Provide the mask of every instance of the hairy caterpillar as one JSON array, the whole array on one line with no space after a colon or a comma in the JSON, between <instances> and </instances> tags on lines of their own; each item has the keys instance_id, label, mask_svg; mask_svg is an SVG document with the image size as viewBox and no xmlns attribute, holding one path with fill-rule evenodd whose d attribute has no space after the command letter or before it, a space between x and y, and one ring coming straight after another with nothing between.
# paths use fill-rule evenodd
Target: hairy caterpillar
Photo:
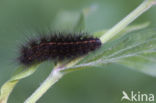
<instances>
[{"instance_id":1,"label":"hairy caterpillar","mask_svg":"<svg viewBox=\"0 0 156 103\"><path fill-rule=\"evenodd\" d=\"M97 49L101 46L101 42L100 39L96 38L95 38L92 36L88 35L88 33L73 33L75 34L69 33L65 33L62 32L58 33L49 33L49 35L41 36L37 38L39 39L33 39L29 40L26 44L21 46L20 51L20 55L18 58L20 64L28 66L33 64L42 62L48 60L54 60L61 61L65 59L71 59L85 55L92 51L96 50Z\"/></svg>"}]
</instances>

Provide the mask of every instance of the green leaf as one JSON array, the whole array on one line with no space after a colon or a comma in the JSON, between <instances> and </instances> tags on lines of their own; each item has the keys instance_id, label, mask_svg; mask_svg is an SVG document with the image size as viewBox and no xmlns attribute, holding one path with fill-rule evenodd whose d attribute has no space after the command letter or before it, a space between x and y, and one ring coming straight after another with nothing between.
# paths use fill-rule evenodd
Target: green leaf
<instances>
[{"instance_id":1,"label":"green leaf","mask_svg":"<svg viewBox=\"0 0 156 103\"><path fill-rule=\"evenodd\" d=\"M139 31L140 29L140 31L148 27L149 26L149 22L147 22L139 24L131 25L127 27L123 30L116 36L111 40L109 40L113 42L109 43L107 43L102 46L104 46L103 49L97 50L95 54L95 52L91 53L88 57L87 55L87 59L85 59L85 61L89 59L91 59L88 61L93 61L97 59L95 58L100 58L103 54L104 51L107 51L107 48L110 49L110 47L114 45L116 43L112 43L115 42L117 42L118 39L127 34L132 32ZM105 33L106 31L107 30L102 30L104 31L97 32L93 34L94 36L99 37ZM97 55L99 56L96 56Z\"/></svg>"},{"instance_id":2,"label":"green leaf","mask_svg":"<svg viewBox=\"0 0 156 103\"><path fill-rule=\"evenodd\" d=\"M80 32L84 30L85 30L85 19L88 15L89 13L95 11L95 7L97 6L93 5L88 8L86 8L79 12L73 11L61 11L57 14L56 19L55 18L53 25L52 23L52 27L56 28L54 29L61 31L59 30L65 31L76 32Z\"/></svg>"},{"instance_id":3,"label":"green leaf","mask_svg":"<svg viewBox=\"0 0 156 103\"><path fill-rule=\"evenodd\" d=\"M114 63L126 66L133 69L138 71L143 72L149 75L156 76L156 30L152 29L145 29L147 30L143 30L137 31L124 35L117 39L104 44L101 48L95 52L91 53L87 56L78 64L69 68L65 68L64 72L69 71L73 71L77 69L83 69L92 66L97 66L106 64L110 63Z\"/></svg>"},{"instance_id":4,"label":"green leaf","mask_svg":"<svg viewBox=\"0 0 156 103\"><path fill-rule=\"evenodd\" d=\"M65 31L69 31L73 32L76 26L77 28L77 25L81 25L79 20L82 19L83 22L83 20L81 16L84 16L82 14L78 12L72 11L68 12L70 11L62 11L58 13L55 20L54 19L54 24L52 24L57 31L57 28L60 32L60 30ZM82 21L82 25L85 25L83 23Z\"/></svg>"},{"instance_id":5,"label":"green leaf","mask_svg":"<svg viewBox=\"0 0 156 103\"><path fill-rule=\"evenodd\" d=\"M0 90L0 103L7 103L8 98L13 89L19 81L20 80L29 76L33 74L37 69L39 64L37 65L35 65L28 68L22 66L18 68L17 69L14 74L7 82L3 84Z\"/></svg>"},{"instance_id":6,"label":"green leaf","mask_svg":"<svg viewBox=\"0 0 156 103\"><path fill-rule=\"evenodd\" d=\"M73 29L74 31L78 31L79 32L85 29L85 24L84 20L85 22L84 18L85 20L84 13L82 11L79 16L79 19L78 19L76 24L75 25Z\"/></svg>"}]
</instances>

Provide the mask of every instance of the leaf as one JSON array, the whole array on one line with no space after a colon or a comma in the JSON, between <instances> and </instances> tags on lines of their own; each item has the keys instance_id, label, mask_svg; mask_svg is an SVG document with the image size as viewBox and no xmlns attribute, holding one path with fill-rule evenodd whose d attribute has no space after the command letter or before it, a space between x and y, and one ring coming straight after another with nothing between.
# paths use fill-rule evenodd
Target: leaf
<instances>
[{"instance_id":1,"label":"leaf","mask_svg":"<svg viewBox=\"0 0 156 103\"><path fill-rule=\"evenodd\" d=\"M80 14L79 19L76 24L73 30L76 32L77 30L79 32L85 30L85 18L89 16L88 15L96 10L97 6L98 5L93 4L95 5L92 5L88 8L84 8L79 14L79 16Z\"/></svg>"},{"instance_id":2,"label":"leaf","mask_svg":"<svg viewBox=\"0 0 156 103\"><path fill-rule=\"evenodd\" d=\"M0 103L7 103L8 98L10 94L16 85L19 81L20 80L29 76L33 74L37 69L39 64L37 65L35 65L28 68L26 68L22 66L18 68L17 69L15 73L7 82L3 84L0 90Z\"/></svg>"},{"instance_id":3,"label":"leaf","mask_svg":"<svg viewBox=\"0 0 156 103\"><path fill-rule=\"evenodd\" d=\"M85 19L88 15L90 12L95 11L95 7L97 6L93 5L88 8L83 9L81 12L71 11L61 11L57 14L56 19L55 18L53 25L52 23L52 27L56 28L56 30L68 31L69 33L69 31L72 32L80 32L84 30L85 30Z\"/></svg>"},{"instance_id":4,"label":"leaf","mask_svg":"<svg viewBox=\"0 0 156 103\"><path fill-rule=\"evenodd\" d=\"M55 20L54 19L54 24L51 25L55 26L53 27L59 30L60 32L60 30L63 31L69 31L73 32L79 21L82 15L81 13L72 11L68 12L70 11L62 11L58 13Z\"/></svg>"},{"instance_id":5,"label":"leaf","mask_svg":"<svg viewBox=\"0 0 156 103\"><path fill-rule=\"evenodd\" d=\"M118 34L120 36L115 36L111 41L116 42L118 41L114 39L118 39L127 34L131 32L133 32L141 30L147 28L149 26L149 22L147 22L139 24L131 25L127 27ZM87 56L87 58L91 58L92 62L93 61L97 58L101 57L101 53L102 51L102 55L104 51L108 51L107 50L106 48L111 49L109 48L115 44L117 43L107 43L103 45L104 47L103 48L105 49L101 50L101 49L96 51L96 53L91 53L91 55ZM102 35L107 31L105 30L102 31L94 33L94 36L100 37ZM92 59L93 57L91 56L94 56L94 59ZM99 56L96 56L97 55Z\"/></svg>"},{"instance_id":6,"label":"leaf","mask_svg":"<svg viewBox=\"0 0 156 103\"><path fill-rule=\"evenodd\" d=\"M101 57L101 55L100 56L101 53L98 52L101 52L102 51L102 53L103 55L103 51L105 51L103 50L97 50L95 54L95 52L89 54L91 55L88 56L84 58L86 59L82 59L85 57L83 57L73 60L66 65L66 68L63 69L62 72L69 72L81 69L83 69L83 66L85 66L89 67L94 65L91 65L95 63L90 64L92 63L89 64L89 63L85 65L73 66L75 67L79 67L79 66L81 67L76 69L71 67L74 65L80 63L82 63L88 60L88 58L93 58L94 56L94 59L89 60L92 61L97 60L95 59ZM149 22L147 22L139 24L131 25L127 27L118 34L119 35L121 36L127 33L143 29L149 26ZM100 38L103 34L107 32L107 30L101 30L103 31L96 32L93 34L95 37L99 37ZM107 47L111 47L111 45L107 45ZM114 36L114 39L118 37L120 36L116 36L115 38ZM96 56L97 54L99 55L99 56L100 57ZM104 45L105 47L106 49L106 45Z\"/></svg>"},{"instance_id":7,"label":"leaf","mask_svg":"<svg viewBox=\"0 0 156 103\"><path fill-rule=\"evenodd\" d=\"M87 56L78 64L69 68L65 68L64 72L68 71L72 71L75 69L80 69L92 66L97 66L106 64L111 63L115 63L126 66L133 69L138 71L143 72L149 75L156 76L156 30L152 29L145 29L147 30L142 30L126 34L117 39L104 44L101 48L95 52L91 53Z\"/></svg>"},{"instance_id":8,"label":"leaf","mask_svg":"<svg viewBox=\"0 0 156 103\"><path fill-rule=\"evenodd\" d=\"M79 32L85 29L85 24L84 20L85 16L84 18L84 14L85 13L81 12L78 20L77 21L77 22L74 27L73 29L76 33L77 30Z\"/></svg>"}]
</instances>

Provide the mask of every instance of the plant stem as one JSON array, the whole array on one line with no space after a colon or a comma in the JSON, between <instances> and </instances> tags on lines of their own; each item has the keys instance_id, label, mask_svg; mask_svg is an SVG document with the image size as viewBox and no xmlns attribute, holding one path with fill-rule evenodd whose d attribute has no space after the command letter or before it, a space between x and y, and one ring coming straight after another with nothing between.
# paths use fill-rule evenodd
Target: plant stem
<instances>
[{"instance_id":1,"label":"plant stem","mask_svg":"<svg viewBox=\"0 0 156 103\"><path fill-rule=\"evenodd\" d=\"M23 103L36 103L43 94L47 92L46 91L60 79L63 75L59 70L61 68L57 68L53 69L51 73L49 75L43 82L37 90Z\"/></svg>"},{"instance_id":2,"label":"plant stem","mask_svg":"<svg viewBox=\"0 0 156 103\"><path fill-rule=\"evenodd\" d=\"M7 103L8 99L8 98L10 95L13 89L18 82L18 80L17 80L13 82L8 81L3 85L1 90L0 93L0 103Z\"/></svg>"},{"instance_id":3,"label":"plant stem","mask_svg":"<svg viewBox=\"0 0 156 103\"><path fill-rule=\"evenodd\" d=\"M126 27L137 18L146 11L150 8L155 4L156 4L156 0L146 0L142 3L133 11L127 16L118 23L107 32L100 38L102 42L102 43L106 43L108 41L122 30Z\"/></svg>"},{"instance_id":4,"label":"plant stem","mask_svg":"<svg viewBox=\"0 0 156 103\"><path fill-rule=\"evenodd\" d=\"M40 86L41 87L37 88L37 90L27 99L26 99L24 103L36 103L42 96L43 95L44 95L49 88L53 85L60 79L61 79L64 74L67 74L63 72L60 71L65 69L65 67L70 67L74 65L83 58L78 58L73 60L72 61L67 63L64 65L65 64L60 64L58 63L56 67L53 69L49 75L43 82Z\"/></svg>"}]
</instances>

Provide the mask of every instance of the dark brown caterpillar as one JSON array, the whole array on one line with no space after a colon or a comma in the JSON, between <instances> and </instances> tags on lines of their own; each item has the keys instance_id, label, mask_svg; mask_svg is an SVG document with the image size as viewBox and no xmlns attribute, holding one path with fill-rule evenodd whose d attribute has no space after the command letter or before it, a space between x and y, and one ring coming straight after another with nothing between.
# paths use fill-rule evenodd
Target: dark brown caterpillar
<instances>
[{"instance_id":1,"label":"dark brown caterpillar","mask_svg":"<svg viewBox=\"0 0 156 103\"><path fill-rule=\"evenodd\" d=\"M94 38L94 37L89 35L86 33L77 33L73 34L69 33L52 33L48 35L50 36L41 36L37 39L32 39L27 42L29 43L27 43L20 48L20 55L18 59L21 64L28 66L33 64L42 62L48 60L54 60L61 61L65 59L71 59L82 56L87 54L91 51L93 51L97 49L101 46L101 42L98 38Z\"/></svg>"}]
</instances>

